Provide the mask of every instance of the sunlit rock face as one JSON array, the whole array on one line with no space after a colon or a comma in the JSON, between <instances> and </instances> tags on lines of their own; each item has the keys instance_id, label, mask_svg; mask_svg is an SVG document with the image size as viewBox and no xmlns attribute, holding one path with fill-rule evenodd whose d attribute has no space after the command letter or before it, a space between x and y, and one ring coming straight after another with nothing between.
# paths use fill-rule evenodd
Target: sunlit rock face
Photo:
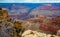
<instances>
[{"instance_id":1,"label":"sunlit rock face","mask_svg":"<svg viewBox=\"0 0 60 37\"><path fill-rule=\"evenodd\" d=\"M58 30L57 33L58 36L60 37L60 30Z\"/></svg>"},{"instance_id":2,"label":"sunlit rock face","mask_svg":"<svg viewBox=\"0 0 60 37\"><path fill-rule=\"evenodd\" d=\"M12 37L13 35L13 30L14 32L13 25L12 23L1 20L0 21L0 37Z\"/></svg>"},{"instance_id":3,"label":"sunlit rock face","mask_svg":"<svg viewBox=\"0 0 60 37\"><path fill-rule=\"evenodd\" d=\"M8 10L5 8L0 8L0 19L8 20L8 16L10 16L8 14Z\"/></svg>"},{"instance_id":4,"label":"sunlit rock face","mask_svg":"<svg viewBox=\"0 0 60 37\"><path fill-rule=\"evenodd\" d=\"M45 33L38 32L36 31L29 30L25 31L22 35L22 37L47 37Z\"/></svg>"},{"instance_id":5,"label":"sunlit rock face","mask_svg":"<svg viewBox=\"0 0 60 37\"><path fill-rule=\"evenodd\" d=\"M60 36L49 34L43 33L41 32L30 30L26 30L22 35L22 37L58 37Z\"/></svg>"}]
</instances>

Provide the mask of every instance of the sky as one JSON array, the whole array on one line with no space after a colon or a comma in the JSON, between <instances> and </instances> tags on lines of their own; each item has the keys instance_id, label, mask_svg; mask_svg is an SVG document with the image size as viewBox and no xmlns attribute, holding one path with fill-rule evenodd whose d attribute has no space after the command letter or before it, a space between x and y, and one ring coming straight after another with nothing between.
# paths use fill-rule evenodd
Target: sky
<instances>
[{"instance_id":1,"label":"sky","mask_svg":"<svg viewBox=\"0 0 60 37\"><path fill-rule=\"evenodd\" d=\"M47 3L46 2L50 3L51 1L51 3L56 2L60 2L60 0L0 0L0 3L25 3L23 2L28 3L45 3L43 2Z\"/></svg>"},{"instance_id":2,"label":"sky","mask_svg":"<svg viewBox=\"0 0 60 37\"><path fill-rule=\"evenodd\" d=\"M51 4L52 6L56 6L60 7L60 3L0 3L0 8L4 8L2 7L7 8L12 8L10 7L14 5L19 6L25 6L34 8L35 7L41 6L45 4Z\"/></svg>"}]
</instances>

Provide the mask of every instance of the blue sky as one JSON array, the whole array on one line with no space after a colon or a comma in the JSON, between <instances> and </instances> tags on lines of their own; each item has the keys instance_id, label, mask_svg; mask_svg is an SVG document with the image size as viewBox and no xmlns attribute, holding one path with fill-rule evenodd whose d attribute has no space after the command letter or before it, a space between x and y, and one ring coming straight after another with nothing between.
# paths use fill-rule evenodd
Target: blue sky
<instances>
[{"instance_id":1,"label":"blue sky","mask_svg":"<svg viewBox=\"0 0 60 37\"><path fill-rule=\"evenodd\" d=\"M3 8L4 7L4 8L11 8L12 5L15 4L16 6L19 5L19 6L27 6L27 7L31 7L34 8L34 7L42 6L43 5L47 3L0 3L0 8ZM60 7L60 3L49 3L49 4L51 4L52 6L57 6ZM47 4L48 4L48 3Z\"/></svg>"}]
</instances>

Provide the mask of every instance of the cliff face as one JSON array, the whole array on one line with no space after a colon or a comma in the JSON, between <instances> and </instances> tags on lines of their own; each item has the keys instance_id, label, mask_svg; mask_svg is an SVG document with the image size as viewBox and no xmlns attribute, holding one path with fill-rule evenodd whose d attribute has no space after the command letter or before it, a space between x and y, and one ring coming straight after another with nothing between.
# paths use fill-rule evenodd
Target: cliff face
<instances>
[{"instance_id":1,"label":"cliff face","mask_svg":"<svg viewBox=\"0 0 60 37\"><path fill-rule=\"evenodd\" d=\"M8 12L6 8L1 8L0 13L0 17L5 20L7 20L9 15L8 16Z\"/></svg>"},{"instance_id":2,"label":"cliff face","mask_svg":"<svg viewBox=\"0 0 60 37\"><path fill-rule=\"evenodd\" d=\"M52 6L46 5L42 5L44 6L35 7L37 8L33 9L29 15L34 15L35 18L38 14L38 16L41 15L51 17L59 16L60 14L60 8L55 6L50 5Z\"/></svg>"},{"instance_id":3,"label":"cliff face","mask_svg":"<svg viewBox=\"0 0 60 37\"><path fill-rule=\"evenodd\" d=\"M42 25L40 25L40 29L43 30L48 31L48 33L54 34L58 33L57 32L60 28L60 17L54 17L56 18L47 19L44 21Z\"/></svg>"},{"instance_id":4,"label":"cliff face","mask_svg":"<svg viewBox=\"0 0 60 37\"><path fill-rule=\"evenodd\" d=\"M31 28L33 31L34 29L37 30L38 29L38 31L42 30L42 32L45 32L45 33L56 34L58 30L60 30L60 16L54 18L46 18L46 17L42 17L41 15L40 17L34 18L33 19L29 19L28 21L32 22ZM37 28L37 27L39 27ZM33 23L34 23L34 24ZM39 29L38 28L39 28Z\"/></svg>"}]
</instances>

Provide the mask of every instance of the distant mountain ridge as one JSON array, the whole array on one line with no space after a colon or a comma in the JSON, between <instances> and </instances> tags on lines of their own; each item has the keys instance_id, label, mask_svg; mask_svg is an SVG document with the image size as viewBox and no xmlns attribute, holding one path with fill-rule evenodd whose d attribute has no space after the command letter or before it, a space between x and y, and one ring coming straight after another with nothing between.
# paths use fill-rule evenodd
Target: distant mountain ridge
<instances>
[{"instance_id":1,"label":"distant mountain ridge","mask_svg":"<svg viewBox=\"0 0 60 37\"><path fill-rule=\"evenodd\" d=\"M23 9L21 13L21 10L20 12L16 11L18 12L14 14L14 13L13 11L13 16L11 13L10 17L11 15L13 19L13 17L21 19L28 19L36 17L41 15L45 16L50 17L60 16L60 8L58 7L47 4L46 5L40 6L33 9L25 8L27 9L26 12L23 12ZM29 10L28 11L28 9L29 9Z\"/></svg>"}]
</instances>

